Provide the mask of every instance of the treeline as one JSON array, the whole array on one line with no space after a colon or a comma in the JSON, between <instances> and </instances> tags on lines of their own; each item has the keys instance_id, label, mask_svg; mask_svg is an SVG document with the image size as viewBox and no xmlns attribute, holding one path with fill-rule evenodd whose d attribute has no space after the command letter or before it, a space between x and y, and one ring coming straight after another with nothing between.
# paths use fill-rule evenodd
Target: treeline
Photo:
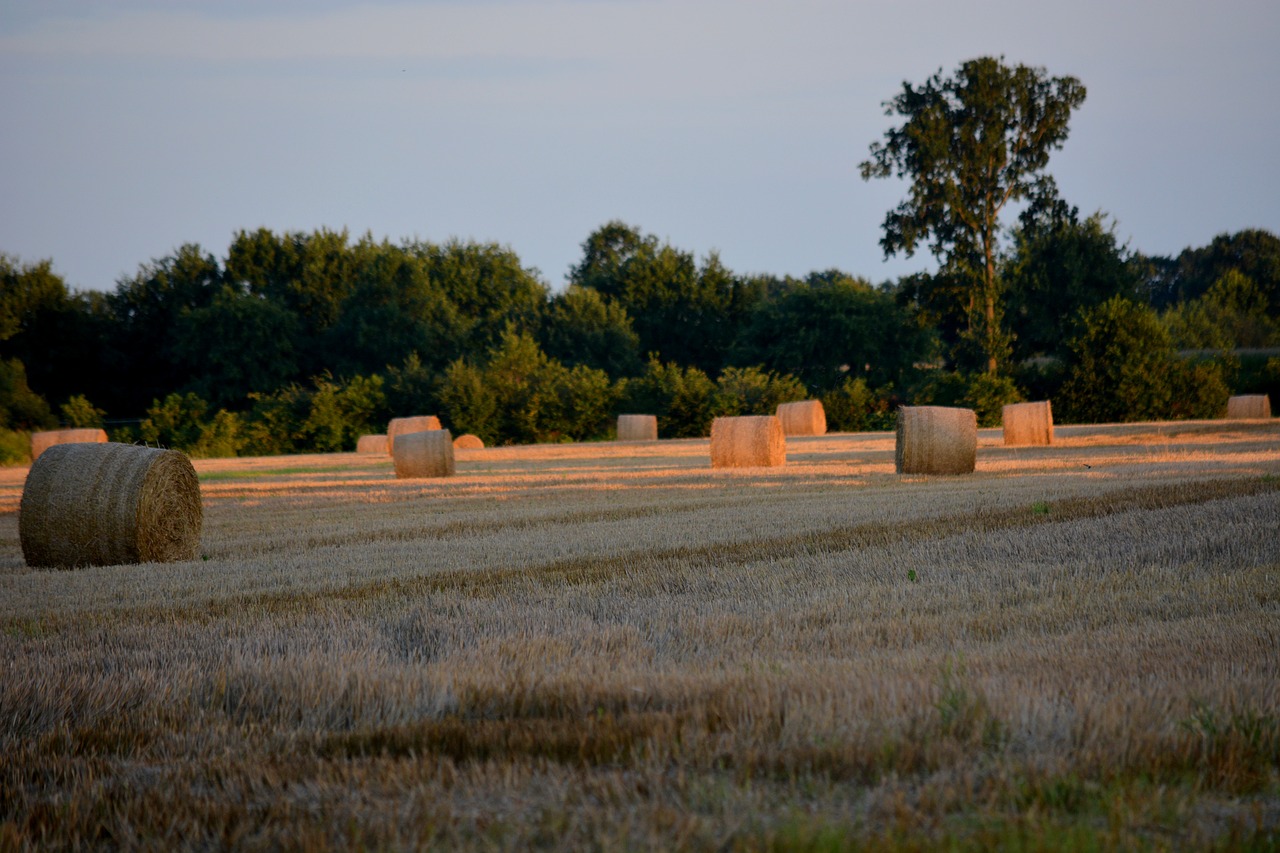
<instances>
[{"instance_id":1,"label":"treeline","mask_svg":"<svg viewBox=\"0 0 1280 853\"><path fill-rule=\"evenodd\" d=\"M799 278L735 274L713 254L701 259L618 221L589 234L565 291L556 293L507 247L469 241L392 243L330 231L277 234L265 229L237 233L222 260L193 244L145 265L108 293L72 291L46 261L28 264L0 254L0 456L14 462L26 457L25 430L106 424L115 438L164 444L207 456L350 450L361 433L381 431L390 416L434 412L457 434L470 431L491 444L607 438L618 412L656 413L664 437L704 435L717 414L769 412L780 402L819 396L834 430L888 428L899 403L967 404L992 424L1006 401L1051 398L1060 422L1217 416L1230 392L1280 391L1280 359L1246 352L1280 346L1280 238L1259 229L1224 235L1172 258L1146 256L1120 245L1103 215L1087 218L1061 205L1021 221L999 269L1009 344L1008 367L990 374L966 330L968 291L944 271L878 285L833 269Z\"/></svg>"}]
</instances>

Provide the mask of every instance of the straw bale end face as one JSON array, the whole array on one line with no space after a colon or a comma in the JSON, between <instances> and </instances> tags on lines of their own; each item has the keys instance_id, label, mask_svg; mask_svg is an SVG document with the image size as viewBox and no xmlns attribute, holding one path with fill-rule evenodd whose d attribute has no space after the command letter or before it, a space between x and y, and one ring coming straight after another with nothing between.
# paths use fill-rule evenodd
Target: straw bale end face
<instances>
[{"instance_id":1,"label":"straw bale end face","mask_svg":"<svg viewBox=\"0 0 1280 853\"><path fill-rule=\"evenodd\" d=\"M760 416L719 417L713 420L710 439L711 464L713 468L763 467L783 467L786 460L786 441L781 423L777 416Z\"/></svg>"},{"instance_id":2,"label":"straw bale end face","mask_svg":"<svg viewBox=\"0 0 1280 853\"><path fill-rule=\"evenodd\" d=\"M71 443L49 447L33 465L25 483L20 506L19 533L25 560L31 567L72 567L191 560L198 554L203 519L199 483L191 461L181 452L115 443Z\"/></svg>"},{"instance_id":3,"label":"straw bale end face","mask_svg":"<svg viewBox=\"0 0 1280 853\"><path fill-rule=\"evenodd\" d=\"M1272 417L1269 395L1263 394L1259 395L1247 395L1233 396L1228 399L1227 414L1227 419L1259 419Z\"/></svg>"},{"instance_id":4,"label":"straw bale end face","mask_svg":"<svg viewBox=\"0 0 1280 853\"><path fill-rule=\"evenodd\" d=\"M1003 443L1007 446L1034 446L1051 445L1053 441L1053 422L1050 401L1045 401L1010 404L1003 406L1002 413Z\"/></svg>"},{"instance_id":5,"label":"straw bale end face","mask_svg":"<svg viewBox=\"0 0 1280 853\"><path fill-rule=\"evenodd\" d=\"M632 414L624 414L617 417L617 441L656 441L658 437L658 427L656 415Z\"/></svg>"},{"instance_id":6,"label":"straw bale end face","mask_svg":"<svg viewBox=\"0 0 1280 853\"><path fill-rule=\"evenodd\" d=\"M826 434L827 426L823 404L819 399L778 404L776 411L777 416L781 422L785 436L818 436Z\"/></svg>"},{"instance_id":7,"label":"straw bale end face","mask_svg":"<svg viewBox=\"0 0 1280 853\"><path fill-rule=\"evenodd\" d=\"M895 469L900 474L961 474L972 473L976 466L977 430L976 412L970 409L928 406L901 407L898 413L895 454Z\"/></svg>"},{"instance_id":8,"label":"straw bale end face","mask_svg":"<svg viewBox=\"0 0 1280 853\"><path fill-rule=\"evenodd\" d=\"M397 435L393 443L393 458L396 477L401 479L412 478L435 478L453 476L455 472L454 444L449 430L430 430Z\"/></svg>"},{"instance_id":9,"label":"straw bale end face","mask_svg":"<svg viewBox=\"0 0 1280 853\"><path fill-rule=\"evenodd\" d=\"M459 436L453 440L453 445L456 450L476 450L485 448L484 441L474 434L467 433Z\"/></svg>"},{"instance_id":10,"label":"straw bale end face","mask_svg":"<svg viewBox=\"0 0 1280 853\"><path fill-rule=\"evenodd\" d=\"M105 430L95 428L72 429L36 432L31 434L31 456L33 463L46 450L50 447L61 444L74 443L105 443L109 440Z\"/></svg>"},{"instance_id":11,"label":"straw bale end face","mask_svg":"<svg viewBox=\"0 0 1280 853\"><path fill-rule=\"evenodd\" d=\"M386 435L388 443L386 453L393 454L395 440L398 435L417 432L440 430L442 426L438 418L433 415L425 415L399 418L394 418L389 421Z\"/></svg>"}]
</instances>

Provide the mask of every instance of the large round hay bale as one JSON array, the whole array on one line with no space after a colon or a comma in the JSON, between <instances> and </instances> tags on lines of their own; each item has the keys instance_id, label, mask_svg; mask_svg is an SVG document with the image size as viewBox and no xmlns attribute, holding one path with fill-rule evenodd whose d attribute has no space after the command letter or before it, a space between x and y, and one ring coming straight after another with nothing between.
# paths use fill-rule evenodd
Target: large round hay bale
<instances>
[{"instance_id":1,"label":"large round hay bale","mask_svg":"<svg viewBox=\"0 0 1280 853\"><path fill-rule=\"evenodd\" d=\"M713 468L756 467L778 467L786 465L786 442L781 423L777 416L716 417L712 424L710 440L711 463Z\"/></svg>"},{"instance_id":2,"label":"large round hay bale","mask_svg":"<svg viewBox=\"0 0 1280 853\"><path fill-rule=\"evenodd\" d=\"M485 446L483 440L473 434L468 433L459 436L453 440L453 445L455 449L462 450L483 449Z\"/></svg>"},{"instance_id":3,"label":"large round hay bale","mask_svg":"<svg viewBox=\"0 0 1280 853\"><path fill-rule=\"evenodd\" d=\"M411 416L413 417L394 418L389 421L387 431L387 438L388 442L387 453L392 454L394 450L394 443L397 436L403 434L425 431L434 431L443 428L437 416Z\"/></svg>"},{"instance_id":4,"label":"large round hay bale","mask_svg":"<svg viewBox=\"0 0 1280 853\"><path fill-rule=\"evenodd\" d=\"M1053 422L1050 401L1039 401L1003 405L1002 412L1003 443L1007 446L1028 446L1051 445L1053 441Z\"/></svg>"},{"instance_id":5,"label":"large round hay bale","mask_svg":"<svg viewBox=\"0 0 1280 853\"><path fill-rule=\"evenodd\" d=\"M356 452L360 454L388 455L388 435L363 435L358 438Z\"/></svg>"},{"instance_id":6,"label":"large round hay bale","mask_svg":"<svg viewBox=\"0 0 1280 853\"><path fill-rule=\"evenodd\" d=\"M393 452L394 468L397 478L431 478L452 476L455 471L454 448L449 430L431 430L401 434L396 437Z\"/></svg>"},{"instance_id":7,"label":"large round hay bale","mask_svg":"<svg viewBox=\"0 0 1280 853\"><path fill-rule=\"evenodd\" d=\"M1272 416L1269 396L1265 394L1258 395L1247 395L1233 396L1228 399L1227 414L1227 419L1251 419L1268 418Z\"/></svg>"},{"instance_id":8,"label":"large round hay bale","mask_svg":"<svg viewBox=\"0 0 1280 853\"><path fill-rule=\"evenodd\" d=\"M44 431L32 433L31 438L31 455L33 463L49 447L61 444L74 443L104 443L109 440L104 430L96 428L81 428L50 431Z\"/></svg>"},{"instance_id":9,"label":"large round hay bale","mask_svg":"<svg viewBox=\"0 0 1280 853\"><path fill-rule=\"evenodd\" d=\"M653 415L637 414L624 414L617 417L617 441L655 441L658 437L657 417Z\"/></svg>"},{"instance_id":10,"label":"large round hay bale","mask_svg":"<svg viewBox=\"0 0 1280 853\"><path fill-rule=\"evenodd\" d=\"M51 446L35 461L27 477L20 504L19 531L25 561L32 567L66 567L189 560L198 554L202 524L202 507L198 480L191 462L181 452L117 443L76 443Z\"/></svg>"},{"instance_id":11,"label":"large round hay bale","mask_svg":"<svg viewBox=\"0 0 1280 853\"><path fill-rule=\"evenodd\" d=\"M826 434L827 426L823 405L820 400L806 400L796 402L782 403L777 406L776 413L781 423L785 436L818 436Z\"/></svg>"},{"instance_id":12,"label":"large round hay bale","mask_svg":"<svg viewBox=\"0 0 1280 853\"><path fill-rule=\"evenodd\" d=\"M970 409L930 406L902 407L898 412L895 455L895 467L899 474L961 474L974 472L976 462L977 432L976 413Z\"/></svg>"}]
</instances>

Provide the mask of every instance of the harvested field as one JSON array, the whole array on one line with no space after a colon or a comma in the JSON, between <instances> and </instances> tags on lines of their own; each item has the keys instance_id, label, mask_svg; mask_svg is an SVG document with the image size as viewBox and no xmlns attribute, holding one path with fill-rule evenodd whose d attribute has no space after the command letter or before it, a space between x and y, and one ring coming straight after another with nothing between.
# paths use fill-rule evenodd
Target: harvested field
<instances>
[{"instance_id":1,"label":"harvested field","mask_svg":"<svg viewBox=\"0 0 1280 853\"><path fill-rule=\"evenodd\" d=\"M390 459L350 454L196 461L205 507L200 560L45 572L23 564L16 513L26 469L0 469L0 848L107 848L836 849L868 843L883 848L1173 849L1275 845L1280 817L1280 422L1216 422L1056 428L1053 446L1004 447L1000 429L980 430L976 473L960 476L895 475L893 433L788 438L786 468L712 470L707 439L478 449L459 456L453 478L396 481Z\"/></svg>"}]
</instances>

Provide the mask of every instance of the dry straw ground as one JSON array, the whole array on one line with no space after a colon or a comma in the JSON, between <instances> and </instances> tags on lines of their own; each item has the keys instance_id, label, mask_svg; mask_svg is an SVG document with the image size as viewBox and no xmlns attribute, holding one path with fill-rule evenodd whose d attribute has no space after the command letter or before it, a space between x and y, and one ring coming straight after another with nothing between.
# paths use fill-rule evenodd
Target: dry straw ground
<instances>
[{"instance_id":1,"label":"dry straw ground","mask_svg":"<svg viewBox=\"0 0 1280 853\"><path fill-rule=\"evenodd\" d=\"M711 470L706 440L484 449L460 455L455 478L396 482L389 460L351 455L198 462L206 506L203 559L188 563L37 572L22 563L15 516L24 471L0 470L0 847L619 849L840 849L863 841L894 849L1275 847L1280 816L1280 424L1221 423L1058 429L1054 447L1004 448L998 429L981 431L977 472L963 477L895 476L893 434L792 439L786 468Z\"/></svg>"}]
</instances>

